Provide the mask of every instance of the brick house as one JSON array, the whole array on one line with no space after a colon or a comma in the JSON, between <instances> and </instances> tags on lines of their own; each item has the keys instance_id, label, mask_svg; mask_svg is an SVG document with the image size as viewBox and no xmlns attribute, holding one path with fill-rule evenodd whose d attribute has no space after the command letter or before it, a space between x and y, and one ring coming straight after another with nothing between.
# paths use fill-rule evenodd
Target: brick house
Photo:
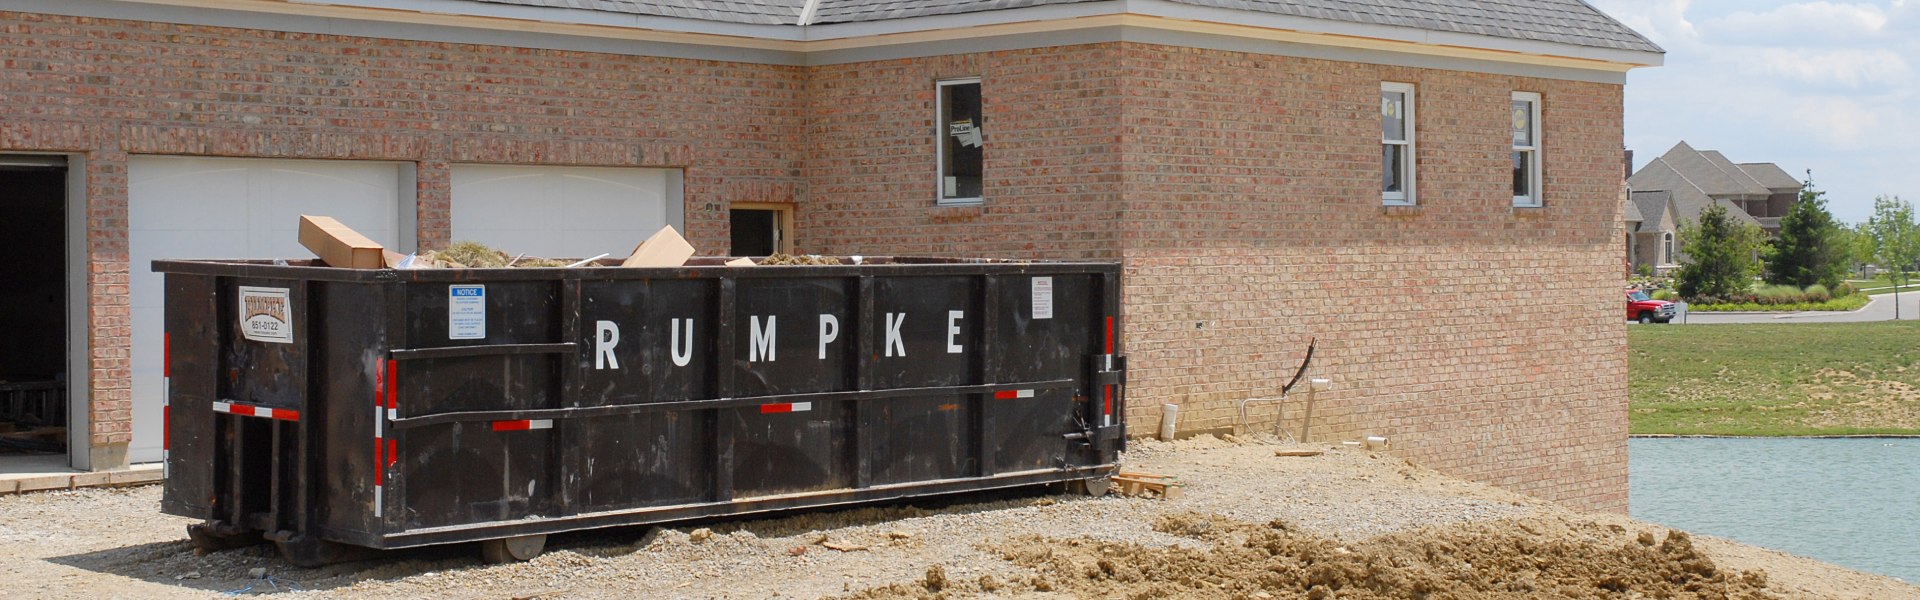
<instances>
[{"instance_id":1,"label":"brick house","mask_svg":"<svg viewBox=\"0 0 1920 600\"><path fill-rule=\"evenodd\" d=\"M298 212L326 212L398 249L428 249L471 238L536 253L590 255L670 222L708 255L792 248L811 253L994 256L1123 261L1135 430L1150 430L1165 403L1180 404L1184 431L1231 429L1241 400L1272 396L1316 337L1315 375L1335 380L1316 412L1316 439L1387 435L1400 453L1422 464L1586 508L1626 508L1625 332L1620 322L1622 87L1626 70L1661 63L1660 48L1579 0L1228 2L1221 0L958 2L623 0L560 3L535 0L16 0L0 13L0 138L0 190L31 180L48 217L19 242L69 257L64 279L45 283L74 300L44 312L48 354L65 340L71 398L71 464L98 471L156 459L159 447L157 289L147 261L163 257L302 256L289 231ZM1270 403L1248 425L1273 426Z\"/></svg>"},{"instance_id":2,"label":"brick house","mask_svg":"<svg viewBox=\"0 0 1920 600\"><path fill-rule=\"evenodd\" d=\"M1682 140L1667 152L1636 171L1627 179L1631 192L1627 226L1629 232L1628 255L1633 268L1645 266L1660 272L1672 271L1683 256L1675 239L1680 225L1696 221L1701 211L1715 203L1725 208L1733 221L1758 227L1770 235L1779 233L1779 222L1797 200L1803 184L1774 163L1733 163L1718 151L1698 151Z\"/></svg>"}]
</instances>

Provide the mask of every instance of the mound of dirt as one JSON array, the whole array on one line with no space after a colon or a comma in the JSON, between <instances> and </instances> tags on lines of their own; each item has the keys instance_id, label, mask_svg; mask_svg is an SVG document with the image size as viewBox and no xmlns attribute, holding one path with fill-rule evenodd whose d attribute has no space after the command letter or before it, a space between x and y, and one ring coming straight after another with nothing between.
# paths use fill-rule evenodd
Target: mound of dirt
<instances>
[{"instance_id":1,"label":"mound of dirt","mask_svg":"<svg viewBox=\"0 0 1920 600\"><path fill-rule=\"evenodd\" d=\"M855 599L949 597L1028 590L1078 597L1125 598L1337 598L1345 599L1572 598L1774 599L1763 573L1725 571L1695 550L1686 532L1670 531L1662 541L1647 533L1631 537L1626 529L1551 516L1425 528L1348 544L1306 533L1281 520L1258 526L1210 515L1187 513L1162 516L1154 525L1158 531L1208 542L1212 548L1156 547L1081 539L1018 538L990 550L1031 572L1017 581L955 581L932 571L922 581L867 590Z\"/></svg>"}]
</instances>

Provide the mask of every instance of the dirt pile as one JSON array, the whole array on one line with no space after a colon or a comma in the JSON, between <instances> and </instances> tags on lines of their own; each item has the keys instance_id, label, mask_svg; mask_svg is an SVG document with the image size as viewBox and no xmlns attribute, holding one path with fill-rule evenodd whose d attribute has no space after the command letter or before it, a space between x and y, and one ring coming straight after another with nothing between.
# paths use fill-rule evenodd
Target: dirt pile
<instances>
[{"instance_id":1,"label":"dirt pile","mask_svg":"<svg viewBox=\"0 0 1920 600\"><path fill-rule=\"evenodd\" d=\"M1337 598L1345 599L1588 598L1762 599L1779 597L1769 591L1764 574L1723 570L1695 549L1686 533L1672 530L1660 541L1648 532L1633 536L1624 528L1551 516L1425 528L1347 544L1306 532L1281 520L1258 526L1210 515L1187 513L1162 516L1154 525L1157 531L1207 542L1212 548L1156 547L1081 539L1018 538L990 548L1031 573L1016 580L955 581L931 571L922 581L867 590L855 599L950 597L1000 593L1051 592L1073 597L1134 598Z\"/></svg>"}]
</instances>

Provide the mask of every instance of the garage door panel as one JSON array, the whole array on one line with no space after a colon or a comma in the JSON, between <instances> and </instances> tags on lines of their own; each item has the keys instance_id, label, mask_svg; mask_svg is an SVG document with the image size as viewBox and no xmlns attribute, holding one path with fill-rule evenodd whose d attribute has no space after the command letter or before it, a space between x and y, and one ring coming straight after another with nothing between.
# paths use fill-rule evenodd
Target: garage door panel
<instances>
[{"instance_id":1,"label":"garage door panel","mask_svg":"<svg viewBox=\"0 0 1920 600\"><path fill-rule=\"evenodd\" d=\"M128 232L130 269L129 292L131 308L134 439L129 448L130 461L139 462L158 460L161 436L161 357L163 349L163 277L150 271L154 259L229 258L254 259L311 257L297 240L298 214L332 215L372 239L390 247L399 248L402 206L414 205L403 165L377 162L137 156L129 159Z\"/></svg>"},{"instance_id":2,"label":"garage door panel","mask_svg":"<svg viewBox=\"0 0 1920 600\"><path fill-rule=\"evenodd\" d=\"M668 224L680 227L678 207L668 205L678 199L676 174L669 169L484 165L455 165L452 169L452 222L454 239L480 242L509 252L546 257L588 257L604 253L622 257L647 236Z\"/></svg>"}]
</instances>

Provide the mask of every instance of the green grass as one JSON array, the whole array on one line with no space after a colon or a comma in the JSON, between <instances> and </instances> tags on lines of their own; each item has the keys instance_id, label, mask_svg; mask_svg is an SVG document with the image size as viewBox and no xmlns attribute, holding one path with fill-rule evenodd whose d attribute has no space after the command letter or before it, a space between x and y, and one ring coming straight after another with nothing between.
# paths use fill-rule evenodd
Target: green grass
<instances>
[{"instance_id":1,"label":"green grass","mask_svg":"<svg viewBox=\"0 0 1920 600\"><path fill-rule=\"evenodd\" d=\"M1831 323L1739 324L1628 328L1629 356L1630 432L1636 434L1750 435L1755 436L1879 434L1920 434L1920 322Z\"/></svg>"},{"instance_id":2,"label":"green grass","mask_svg":"<svg viewBox=\"0 0 1920 600\"><path fill-rule=\"evenodd\" d=\"M1894 286L1887 274L1882 273L1871 279L1865 280L1849 279L1848 282L1870 295L1891 294L1894 290ZM1920 290L1920 274L1909 274L1917 278L1909 283L1899 287L1902 294Z\"/></svg>"},{"instance_id":3,"label":"green grass","mask_svg":"<svg viewBox=\"0 0 1920 600\"><path fill-rule=\"evenodd\" d=\"M1712 304L1688 304L1688 310L1695 312L1781 312L1824 311L1848 311L1857 310L1869 303L1871 299L1865 294L1854 294L1854 295L1818 303L1772 304L1746 303Z\"/></svg>"}]
</instances>

